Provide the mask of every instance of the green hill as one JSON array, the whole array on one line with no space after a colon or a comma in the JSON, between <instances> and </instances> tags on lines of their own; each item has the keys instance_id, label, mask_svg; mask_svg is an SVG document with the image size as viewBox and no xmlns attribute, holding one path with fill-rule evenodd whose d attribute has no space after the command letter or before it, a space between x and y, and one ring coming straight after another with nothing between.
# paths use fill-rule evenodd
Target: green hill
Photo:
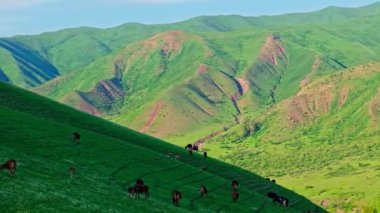
<instances>
[{"instance_id":1,"label":"green hill","mask_svg":"<svg viewBox=\"0 0 380 213\"><path fill-rule=\"evenodd\" d=\"M257 210L264 212L286 212L283 208L272 203L265 195L268 191L276 191L291 199L289 212L303 212L307 210L322 210L304 198L296 194L247 171L220 162L211 158L204 159L202 155L189 156L185 150L106 121L77 111L11 86L0 83L0 102L2 148L0 152L1 160L16 159L18 163L16 176L12 177L3 171L1 175L0 209L7 212L22 211L48 212L53 211L104 211L123 212L127 211L142 212L176 212L180 211L225 212L235 211L246 212ZM126 187L140 177L150 186L151 196L148 200L134 200L127 197ZM233 204L230 197L230 182L233 178L240 181L240 200ZM183 194L180 207L176 208L171 203L171 190L179 189ZM202 183L209 188L209 196L203 199L199 197L198 191ZM80 144L76 144L71 141L71 133L78 130L81 134ZM73 179L68 176L68 169L71 165L77 168L77 173ZM165 156L169 152L182 156L179 161ZM208 171L201 171L204 166L208 167Z\"/></svg>"},{"instance_id":2,"label":"green hill","mask_svg":"<svg viewBox=\"0 0 380 213\"><path fill-rule=\"evenodd\" d=\"M0 40L0 80L29 89L42 95L140 132L151 135L181 146L190 143L197 143L212 156L265 176L275 177L283 183L328 209L350 211L355 208L376 208L380 196L374 189L373 182L379 182L377 154L378 117L377 90L377 69L380 58L380 5L377 3L359 8L344 8L332 7L309 13L254 17L230 16L203 16L172 24L148 25L129 23L107 29L100 29L84 27L64 30L31 36L17 36Z\"/></svg>"},{"instance_id":3,"label":"green hill","mask_svg":"<svg viewBox=\"0 0 380 213\"><path fill-rule=\"evenodd\" d=\"M18 85L24 87L28 88L37 86L42 84L59 76L59 72L56 67L48 62L48 61L18 42L13 42L0 38L0 80Z\"/></svg>"},{"instance_id":4,"label":"green hill","mask_svg":"<svg viewBox=\"0 0 380 213\"><path fill-rule=\"evenodd\" d=\"M274 177L296 191L308 197L332 211L336 208L349 212L357 206L373 206L366 209L369 213L379 211L379 203L380 199L379 188L380 165L378 159L380 152L380 125L379 118L380 112L379 91L380 63L375 63L356 67L319 78L300 90L297 95L285 100L274 106L265 113L255 118L252 122L260 125L260 129L247 135L248 126L241 125L234 128L209 141L204 147L210 150L229 150L229 153L219 151L219 158L262 175Z\"/></svg>"}]
</instances>

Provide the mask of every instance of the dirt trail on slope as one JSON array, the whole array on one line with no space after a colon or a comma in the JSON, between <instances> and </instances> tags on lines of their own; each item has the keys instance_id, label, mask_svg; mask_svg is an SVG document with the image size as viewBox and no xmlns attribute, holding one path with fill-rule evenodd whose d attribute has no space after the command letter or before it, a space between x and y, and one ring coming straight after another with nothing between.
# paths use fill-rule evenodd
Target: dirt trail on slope
<instances>
[{"instance_id":1,"label":"dirt trail on slope","mask_svg":"<svg viewBox=\"0 0 380 213\"><path fill-rule=\"evenodd\" d=\"M141 128L140 132L144 133L145 132L151 127L156 120L159 114L160 113L163 106L163 102L161 101L157 103L151 112L148 120L143 127L144 128Z\"/></svg>"},{"instance_id":2,"label":"dirt trail on slope","mask_svg":"<svg viewBox=\"0 0 380 213\"><path fill-rule=\"evenodd\" d=\"M339 107L342 107L345 103L349 94L350 90L349 88L345 87L345 89L344 87L340 93L339 100Z\"/></svg>"},{"instance_id":3,"label":"dirt trail on slope","mask_svg":"<svg viewBox=\"0 0 380 213\"><path fill-rule=\"evenodd\" d=\"M369 113L371 117L372 125L375 126L377 125L379 120L378 116L380 113L380 90L372 99L369 104Z\"/></svg>"},{"instance_id":4,"label":"dirt trail on slope","mask_svg":"<svg viewBox=\"0 0 380 213\"><path fill-rule=\"evenodd\" d=\"M318 54L315 58L314 63L313 63L311 72L308 74L307 75L300 83L300 87L302 88L304 87L310 83L312 79L312 77L316 72L320 66L321 64L321 58Z\"/></svg>"}]
</instances>

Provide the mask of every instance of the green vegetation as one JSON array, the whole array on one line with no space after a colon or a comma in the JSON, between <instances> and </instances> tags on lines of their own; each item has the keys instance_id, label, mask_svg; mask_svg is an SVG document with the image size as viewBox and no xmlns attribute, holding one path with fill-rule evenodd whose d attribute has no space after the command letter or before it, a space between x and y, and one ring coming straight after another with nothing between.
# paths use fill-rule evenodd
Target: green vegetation
<instances>
[{"instance_id":1,"label":"green vegetation","mask_svg":"<svg viewBox=\"0 0 380 213\"><path fill-rule=\"evenodd\" d=\"M378 83L380 79L380 64L376 63L362 66L328 75L314 81L304 88L295 96L280 103L269 110L266 114L256 118L263 125L262 129L249 137L235 129L226 132L210 141L205 147L210 150L216 151L220 159L265 176L275 177L281 183L323 205L329 210L339 209L350 211L358 206L372 206L379 198L379 178L380 174L378 157L380 153L379 92ZM228 148L229 153L223 152L224 148Z\"/></svg>"},{"instance_id":2,"label":"green vegetation","mask_svg":"<svg viewBox=\"0 0 380 213\"><path fill-rule=\"evenodd\" d=\"M343 8L331 7L311 13L255 17L230 16L198 17L178 23L159 25L126 24L110 29L81 28L69 29L32 36L17 36L0 40L0 79L31 90L50 98L141 132L164 139L180 146L198 141L214 157L255 172L261 175L275 177L281 183L310 198L327 209L350 211L356 208L372 211L377 208L380 195L377 191L379 180L379 161L374 157L379 155L379 131L380 101L379 90L380 32L380 3L357 8Z\"/></svg>"},{"instance_id":3,"label":"green vegetation","mask_svg":"<svg viewBox=\"0 0 380 213\"><path fill-rule=\"evenodd\" d=\"M18 163L16 176L12 177L2 170L0 210L5 211L34 211L39 212L62 211L106 211L123 212L127 211L142 212L185 212L192 211L213 212L217 210L224 212L234 211L247 212L258 210L265 212L286 212L283 208L264 196L268 191L276 191L290 198L292 202L288 211L293 212L320 209L304 198L294 193L253 174L210 158L204 159L202 155L189 156L183 148L179 148L149 136L138 133L101 119L77 111L22 90L0 83L1 121L2 148L0 152L1 160L16 159ZM139 176L150 186L151 196L148 200L135 200L128 198L126 187L133 184ZM240 181L240 200L233 204L230 197L230 182L233 178ZM183 195L180 207L176 208L171 203L171 190L179 189ZM201 184L206 185L210 190L208 198L200 199L198 191ZM72 131L80 131L81 139L79 144L73 143L71 137ZM77 170L77 174L71 179L67 169L73 165ZM179 161L165 156L169 152L182 156ZM204 166L208 167L208 171L201 171Z\"/></svg>"}]
</instances>

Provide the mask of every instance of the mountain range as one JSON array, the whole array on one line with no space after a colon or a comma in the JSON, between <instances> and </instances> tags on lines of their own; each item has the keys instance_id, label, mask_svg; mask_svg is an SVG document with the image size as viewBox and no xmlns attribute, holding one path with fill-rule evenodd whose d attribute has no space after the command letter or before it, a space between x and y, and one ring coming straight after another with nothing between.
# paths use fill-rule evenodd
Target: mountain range
<instances>
[{"instance_id":1,"label":"mountain range","mask_svg":"<svg viewBox=\"0 0 380 213\"><path fill-rule=\"evenodd\" d=\"M273 16L249 17L235 16L203 16L172 24L149 25L130 23L107 29L100 29L85 27L69 29L30 36L17 36L0 39L0 80L22 87L44 96L89 113L181 146L195 142L212 156L262 175L276 178L280 183L311 199L328 210L379 209L380 196L379 191L380 161L375 157L380 155L379 139L380 135L380 94L379 89L380 65L380 3L357 8L330 7L316 12Z\"/></svg>"}]
</instances>

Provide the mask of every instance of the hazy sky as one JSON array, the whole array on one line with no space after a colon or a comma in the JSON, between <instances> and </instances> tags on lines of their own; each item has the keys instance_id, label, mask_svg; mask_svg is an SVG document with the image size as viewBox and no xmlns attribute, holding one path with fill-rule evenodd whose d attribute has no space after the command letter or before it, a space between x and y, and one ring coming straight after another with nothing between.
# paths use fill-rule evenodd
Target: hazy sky
<instances>
[{"instance_id":1,"label":"hazy sky","mask_svg":"<svg viewBox=\"0 0 380 213\"><path fill-rule=\"evenodd\" d=\"M9 36L17 34L33 34L70 27L84 26L103 27L112 27L127 22L154 23L166 23L179 21L201 15L237 14L247 16L254 16L280 14L294 12L304 12L316 10L332 5L336 6L355 7L377 2L377 0L0 0L0 37Z\"/></svg>"}]
</instances>

